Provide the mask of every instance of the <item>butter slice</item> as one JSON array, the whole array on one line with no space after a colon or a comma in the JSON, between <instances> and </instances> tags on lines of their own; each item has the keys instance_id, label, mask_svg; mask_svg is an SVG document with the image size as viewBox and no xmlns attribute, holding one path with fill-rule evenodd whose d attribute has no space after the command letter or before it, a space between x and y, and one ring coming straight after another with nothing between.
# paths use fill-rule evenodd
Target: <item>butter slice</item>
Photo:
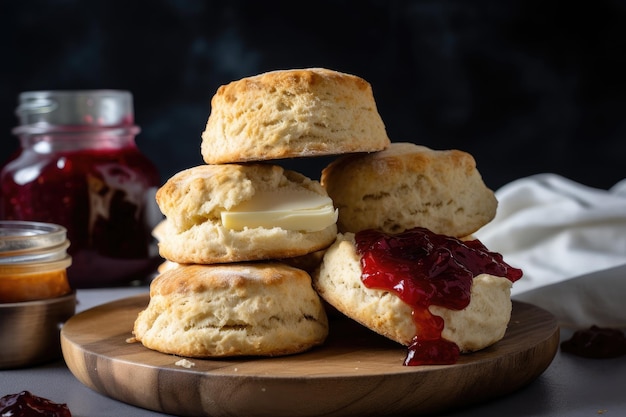
<instances>
[{"instance_id":1,"label":"butter slice","mask_svg":"<svg viewBox=\"0 0 626 417\"><path fill-rule=\"evenodd\" d=\"M242 230L246 228L255 228L259 227L268 228L278 227L287 230L310 232L323 230L337 221L338 213L329 197L320 195L313 191L303 190L275 190L256 193L253 198L240 204L228 211L221 211L222 224L227 228L234 230Z\"/></svg>"}]
</instances>

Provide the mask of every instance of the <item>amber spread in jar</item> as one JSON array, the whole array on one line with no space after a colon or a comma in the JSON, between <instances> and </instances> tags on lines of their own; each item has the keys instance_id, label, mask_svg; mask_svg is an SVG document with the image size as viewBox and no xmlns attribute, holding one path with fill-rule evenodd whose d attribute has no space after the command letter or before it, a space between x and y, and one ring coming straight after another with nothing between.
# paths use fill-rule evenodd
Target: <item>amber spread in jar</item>
<instances>
[{"instance_id":1,"label":"amber spread in jar","mask_svg":"<svg viewBox=\"0 0 626 417\"><path fill-rule=\"evenodd\" d=\"M19 393L6 395L0 399L0 416L23 417L71 417L71 413L66 404L55 403L47 399L36 396L27 391L23 391Z\"/></svg>"},{"instance_id":2,"label":"amber spread in jar","mask_svg":"<svg viewBox=\"0 0 626 417\"><path fill-rule=\"evenodd\" d=\"M398 234L389 234L374 230L361 231L355 234L357 251L361 257L362 281L366 287L380 289L394 293L412 308L414 321L417 329L416 334L408 350L404 365L427 365L456 363L460 353L457 345L440 337L444 327L443 319L429 312L428 306L435 305L456 310L464 309L470 303L470 294L473 278L483 273L506 278L514 282L521 278L523 272L506 264L500 254L488 251L479 240L462 241L452 237L436 234L424 228L414 228Z\"/></svg>"},{"instance_id":3,"label":"amber spread in jar","mask_svg":"<svg viewBox=\"0 0 626 417\"><path fill-rule=\"evenodd\" d=\"M69 294L71 290L67 277L66 269L32 273L26 274L13 274L0 271L0 303L9 303L38 300L51 298Z\"/></svg>"}]
</instances>

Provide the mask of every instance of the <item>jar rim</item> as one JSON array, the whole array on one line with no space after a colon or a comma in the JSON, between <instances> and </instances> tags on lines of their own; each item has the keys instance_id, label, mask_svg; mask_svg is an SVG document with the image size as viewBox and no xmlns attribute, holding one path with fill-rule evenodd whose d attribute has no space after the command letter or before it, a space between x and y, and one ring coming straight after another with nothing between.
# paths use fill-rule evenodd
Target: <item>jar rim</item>
<instances>
[{"instance_id":1,"label":"jar rim","mask_svg":"<svg viewBox=\"0 0 626 417\"><path fill-rule=\"evenodd\" d=\"M70 302L76 303L76 290L72 290L72 291L66 294L55 297L34 300L0 303L0 311L4 311L8 312L12 310L21 310L29 308L53 305L60 304L64 304Z\"/></svg>"},{"instance_id":2,"label":"jar rim","mask_svg":"<svg viewBox=\"0 0 626 417\"><path fill-rule=\"evenodd\" d=\"M2 220L0 223L0 257L9 256L13 253L18 253L23 251L49 249L63 244L66 240L67 229L63 226L57 224L32 221L8 220Z\"/></svg>"},{"instance_id":3,"label":"jar rim","mask_svg":"<svg viewBox=\"0 0 626 417\"><path fill-rule=\"evenodd\" d=\"M62 259L66 256L66 252L70 245L70 241L66 239L65 241L58 245L43 248L25 249L8 252L0 252L0 267L4 265L20 265L41 262L48 262Z\"/></svg>"},{"instance_id":4,"label":"jar rim","mask_svg":"<svg viewBox=\"0 0 626 417\"><path fill-rule=\"evenodd\" d=\"M52 90L26 91L19 94L17 107L15 113L22 127L47 125L52 126L86 126L98 129L113 127L129 127L134 125L134 113L133 94L127 90L103 89L93 89L91 90Z\"/></svg>"}]
</instances>

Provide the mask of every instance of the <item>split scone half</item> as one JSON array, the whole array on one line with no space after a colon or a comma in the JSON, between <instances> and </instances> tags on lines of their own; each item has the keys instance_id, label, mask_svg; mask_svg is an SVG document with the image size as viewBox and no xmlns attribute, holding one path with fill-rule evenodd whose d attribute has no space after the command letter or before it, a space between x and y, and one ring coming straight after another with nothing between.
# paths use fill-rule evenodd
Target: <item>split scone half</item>
<instances>
[{"instance_id":1,"label":"split scone half","mask_svg":"<svg viewBox=\"0 0 626 417\"><path fill-rule=\"evenodd\" d=\"M415 337L419 336L413 315L412 307L390 291L366 287L362 281L361 257L357 252L353 233L338 234L337 241L326 251L320 267L313 277L314 286L321 297L343 314L370 329L405 346L410 345ZM431 313L442 318L445 324L440 337L456 344L461 352L470 352L479 350L498 342L504 335L511 317L512 305L510 297L512 282L506 278L481 273L472 280L469 306L461 310L450 309L435 305L428 307Z\"/></svg>"},{"instance_id":2,"label":"split scone half","mask_svg":"<svg viewBox=\"0 0 626 417\"><path fill-rule=\"evenodd\" d=\"M496 214L497 202L495 195L484 183L471 154L458 150L435 150L411 143L394 142L386 150L365 154L345 155L331 162L322 172L321 183L339 211L338 232L353 232L373 228L390 233L397 233L415 227L424 227L436 233L460 238L470 235L492 220Z\"/></svg>"},{"instance_id":3,"label":"split scone half","mask_svg":"<svg viewBox=\"0 0 626 417\"><path fill-rule=\"evenodd\" d=\"M276 164L242 164L201 165L178 172L167 181L156 193L156 201L166 220L158 226L159 250L162 257L172 262L183 264L209 264L273 259L292 258L325 249L334 241L337 231L336 225L337 213L332 201L319 183L299 173L284 169Z\"/></svg>"},{"instance_id":4,"label":"split scone half","mask_svg":"<svg viewBox=\"0 0 626 417\"><path fill-rule=\"evenodd\" d=\"M313 277L314 286L320 296L339 311L368 328L388 338L406 346L410 345L414 337L419 335L414 321L412 308L393 293L389 291L366 287L361 280L361 257L357 252L353 233L339 234L337 240L325 253L321 266ZM469 305L461 310L454 310L434 305L428 307L431 313L442 318L444 322L444 328L440 337L456 344L461 352L472 352L482 349L495 343L504 337L511 315L512 306L511 297L512 282L508 278L485 274L481 274L473 278Z\"/></svg>"}]
</instances>

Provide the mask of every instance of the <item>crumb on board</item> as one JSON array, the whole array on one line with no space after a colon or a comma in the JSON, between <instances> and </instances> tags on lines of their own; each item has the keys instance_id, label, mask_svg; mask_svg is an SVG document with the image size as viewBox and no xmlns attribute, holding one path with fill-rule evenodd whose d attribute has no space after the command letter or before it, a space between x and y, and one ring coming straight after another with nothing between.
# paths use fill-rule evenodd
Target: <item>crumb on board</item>
<instances>
[{"instance_id":1,"label":"crumb on board","mask_svg":"<svg viewBox=\"0 0 626 417\"><path fill-rule=\"evenodd\" d=\"M196 365L195 364L195 363L186 359L181 359L176 362L175 363L176 366L180 366L188 369Z\"/></svg>"},{"instance_id":2,"label":"crumb on board","mask_svg":"<svg viewBox=\"0 0 626 417\"><path fill-rule=\"evenodd\" d=\"M134 337L130 337L125 340L125 342L130 344L131 343L136 343L137 341L138 340Z\"/></svg>"}]
</instances>

